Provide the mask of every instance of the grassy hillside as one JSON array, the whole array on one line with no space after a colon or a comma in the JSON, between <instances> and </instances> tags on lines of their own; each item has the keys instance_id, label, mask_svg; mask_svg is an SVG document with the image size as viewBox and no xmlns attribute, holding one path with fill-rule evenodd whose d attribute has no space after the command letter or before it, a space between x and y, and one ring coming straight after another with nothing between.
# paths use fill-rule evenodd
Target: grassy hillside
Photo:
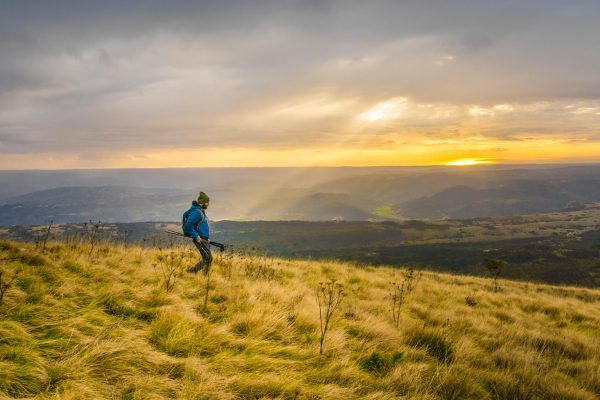
<instances>
[{"instance_id":1,"label":"grassy hillside","mask_svg":"<svg viewBox=\"0 0 600 400\"><path fill-rule=\"evenodd\" d=\"M369 399L593 399L600 397L600 291L501 281L498 293L490 280L424 272L401 307L398 329L391 318L389 294L392 282L404 282L407 271L329 262L293 261L238 255L219 256L211 272L207 298L205 276L189 276L181 271L195 261L196 253L189 247L149 250L100 244L90 253L90 244L50 244L44 253L27 244L0 242L0 265L3 284L20 270L0 305L0 398L75 399L100 398L123 399L257 399L261 398L316 399L364 398ZM342 284L345 295L325 339L325 353L319 356L319 311L315 289L331 278ZM174 288L167 293L162 271L171 267L176 271Z\"/></svg>"}]
</instances>

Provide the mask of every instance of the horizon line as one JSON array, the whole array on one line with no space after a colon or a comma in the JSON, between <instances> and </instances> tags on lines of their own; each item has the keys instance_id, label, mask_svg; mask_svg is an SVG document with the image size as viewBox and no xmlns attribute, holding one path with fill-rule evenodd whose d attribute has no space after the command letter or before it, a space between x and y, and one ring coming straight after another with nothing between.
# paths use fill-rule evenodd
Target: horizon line
<instances>
[{"instance_id":1,"label":"horizon line","mask_svg":"<svg viewBox=\"0 0 600 400\"><path fill-rule=\"evenodd\" d=\"M522 166L573 166L600 165L600 161L583 161L579 162L532 162L510 163L485 163L474 165L458 165L438 164L416 165L368 165L364 166L346 165L332 166L328 165L300 166L231 166L199 167L108 167L86 168L50 168L46 169L38 168L8 169L0 169L0 172L22 172L45 171L84 171L107 170L168 170L173 169L184 170L191 170L196 169L200 170L213 169L343 169L365 169L388 168L430 168L434 167L439 168L465 169Z\"/></svg>"}]
</instances>

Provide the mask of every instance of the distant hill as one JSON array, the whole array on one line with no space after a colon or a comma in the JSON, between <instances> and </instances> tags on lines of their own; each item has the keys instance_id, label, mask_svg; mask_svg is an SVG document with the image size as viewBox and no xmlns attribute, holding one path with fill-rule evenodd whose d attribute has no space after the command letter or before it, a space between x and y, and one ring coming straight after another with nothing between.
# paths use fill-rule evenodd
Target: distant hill
<instances>
[{"instance_id":1,"label":"distant hill","mask_svg":"<svg viewBox=\"0 0 600 400\"><path fill-rule=\"evenodd\" d=\"M320 168L220 168L114 169L66 170L40 170L0 171L0 202L9 198L39 191L61 187L123 186L145 188L171 188L179 190L242 186L249 187L245 183L261 181L275 187L285 186L290 182L299 187L308 187L323 182L349 176L358 176L380 172L406 170L402 167L333 168L324 167Z\"/></svg>"},{"instance_id":2,"label":"distant hill","mask_svg":"<svg viewBox=\"0 0 600 400\"><path fill-rule=\"evenodd\" d=\"M538 213L564 209L572 202L590 202L600 200L600 179L588 179L563 182L553 182L529 180L518 180L501 183L496 187L481 189L460 185L448 188L430 196L424 196L398 205L393 208L397 213L410 218L463 218L484 217Z\"/></svg>"},{"instance_id":3,"label":"distant hill","mask_svg":"<svg viewBox=\"0 0 600 400\"><path fill-rule=\"evenodd\" d=\"M270 220L294 220L313 221L336 220L359 221L376 217L367 211L371 206L365 197L362 209L360 199L354 199L344 195L331 193L311 193L306 190L293 190L291 191L280 191L276 196L269 198L249 211L249 215L253 216L253 219Z\"/></svg>"},{"instance_id":4,"label":"distant hill","mask_svg":"<svg viewBox=\"0 0 600 400\"><path fill-rule=\"evenodd\" d=\"M178 221L191 202L198 195L196 190L156 189L116 186L103 187L64 187L35 192L5 200L6 204L0 205L0 225L40 225L52 220L56 223L72 223L99 220L107 222L170 221ZM242 185L235 185L230 189L215 189L209 192L212 198L209 215L211 219L274 220L366 220L375 216L351 204L340 195L321 193L310 193L305 190L287 188L270 191L271 187L254 182L246 187Z\"/></svg>"},{"instance_id":5,"label":"distant hill","mask_svg":"<svg viewBox=\"0 0 600 400\"><path fill-rule=\"evenodd\" d=\"M437 172L419 171L410 173L376 174L341 178L316 185L312 188L313 190L346 195L351 198L357 198L376 206L388 204L394 204L438 192L454 185L460 184L478 187L484 184L485 180L479 173L466 171L462 172L436 171Z\"/></svg>"},{"instance_id":6,"label":"distant hill","mask_svg":"<svg viewBox=\"0 0 600 400\"><path fill-rule=\"evenodd\" d=\"M0 225L43 224L52 219L58 222L80 222L92 219L115 222L176 221L201 189L211 196L210 217L214 220L297 220L316 221L339 220L400 220L408 218L467 218L535 213L558 210L573 202L587 203L600 200L600 165L578 166L486 166L474 168L423 167L339 168L284 168L145 170L31 171L0 171Z\"/></svg>"},{"instance_id":7,"label":"distant hill","mask_svg":"<svg viewBox=\"0 0 600 400\"><path fill-rule=\"evenodd\" d=\"M150 189L120 186L105 186L103 187L64 187L35 192L6 200L8 204L0 205L0 221L3 225L24 224L44 224L51 219L56 223L75 222L85 222L91 219L109 222L134 221L179 220L181 211L189 204L188 200L195 194L179 190L167 189Z\"/></svg>"}]
</instances>

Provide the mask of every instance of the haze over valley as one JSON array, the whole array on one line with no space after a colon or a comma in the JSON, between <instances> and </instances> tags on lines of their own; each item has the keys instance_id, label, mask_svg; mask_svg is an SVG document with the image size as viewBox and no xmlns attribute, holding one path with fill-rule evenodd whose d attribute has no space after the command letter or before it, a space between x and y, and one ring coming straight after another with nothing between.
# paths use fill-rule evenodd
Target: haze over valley
<instances>
[{"instance_id":1,"label":"haze over valley","mask_svg":"<svg viewBox=\"0 0 600 400\"><path fill-rule=\"evenodd\" d=\"M305 168L249 168L105 170L31 171L0 171L0 225L40 225L52 220L56 223L69 223L96 220L112 222L177 221L201 189L211 195L210 217L214 220L297 220L312 221L345 220L349 221L466 218L527 214L554 211L600 200L600 165L591 164L571 166L551 165L518 166L440 167Z\"/></svg>"}]
</instances>

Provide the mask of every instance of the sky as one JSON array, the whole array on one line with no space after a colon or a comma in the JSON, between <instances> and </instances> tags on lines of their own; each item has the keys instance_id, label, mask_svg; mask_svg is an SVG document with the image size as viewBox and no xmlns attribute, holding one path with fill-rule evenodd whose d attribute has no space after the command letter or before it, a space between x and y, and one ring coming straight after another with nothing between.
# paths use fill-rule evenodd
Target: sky
<instances>
[{"instance_id":1,"label":"sky","mask_svg":"<svg viewBox=\"0 0 600 400\"><path fill-rule=\"evenodd\" d=\"M600 2L593 0L441 0L391 1L365 0L111 1L40 1L0 0L0 169L61 168L397 165L600 162Z\"/></svg>"}]
</instances>

